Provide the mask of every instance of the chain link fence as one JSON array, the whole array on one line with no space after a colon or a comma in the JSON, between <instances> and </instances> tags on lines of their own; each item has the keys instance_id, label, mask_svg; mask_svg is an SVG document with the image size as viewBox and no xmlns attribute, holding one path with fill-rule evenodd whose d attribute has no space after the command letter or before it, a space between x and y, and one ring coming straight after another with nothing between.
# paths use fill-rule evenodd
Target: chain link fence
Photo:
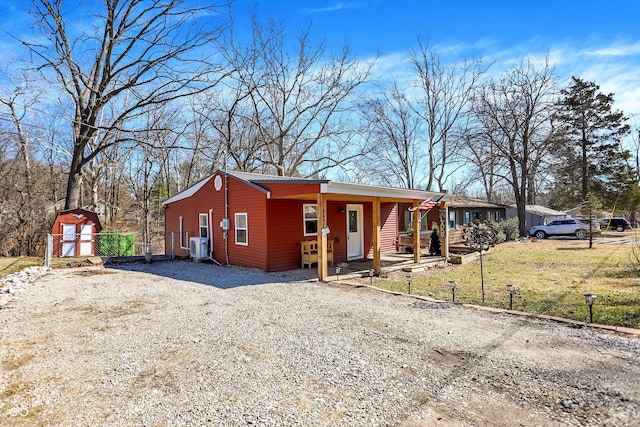
<instances>
[{"instance_id":1,"label":"chain link fence","mask_svg":"<svg viewBox=\"0 0 640 427\"><path fill-rule=\"evenodd\" d=\"M160 256L173 258L174 254L173 248L174 238L173 233L158 232L144 233L109 231L103 231L96 234L48 234L45 261L45 266L50 268L53 258L76 259L85 259L93 257L100 257L102 262L106 264L110 262L143 259L149 260L151 256Z\"/></svg>"}]
</instances>

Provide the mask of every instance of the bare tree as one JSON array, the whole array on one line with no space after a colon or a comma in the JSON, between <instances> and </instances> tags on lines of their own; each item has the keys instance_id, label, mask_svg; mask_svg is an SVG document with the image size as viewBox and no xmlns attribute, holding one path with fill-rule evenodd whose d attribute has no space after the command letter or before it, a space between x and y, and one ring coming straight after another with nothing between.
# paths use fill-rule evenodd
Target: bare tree
<instances>
[{"instance_id":1,"label":"bare tree","mask_svg":"<svg viewBox=\"0 0 640 427\"><path fill-rule=\"evenodd\" d=\"M547 61L542 67L536 67L529 62L522 62L519 66L507 71L497 80L492 80L475 91L473 110L484 138L478 143L490 143L498 156L504 160L505 168L501 177L509 183L512 189L517 208L520 233L525 236L525 205L535 200L535 190L533 185L541 164L549 152L553 138L553 129L551 125L551 118L554 112L554 97L556 93L557 83ZM478 142L470 140L470 145Z\"/></svg>"},{"instance_id":2,"label":"bare tree","mask_svg":"<svg viewBox=\"0 0 640 427\"><path fill-rule=\"evenodd\" d=\"M101 150L124 140L103 138L107 133L135 125L137 115L148 106L160 104L199 92L214 84L218 70L200 59L198 51L205 46L212 46L225 26L213 22L214 16L220 16L217 6L183 7L181 1L102 0L100 7L97 2L74 3L72 8L64 9L62 0L33 0L32 15L42 37L22 42L39 62L42 70L49 70L73 105L73 147L67 186L66 209L79 206L80 186L83 169ZM114 106L112 115L107 123L98 123L99 114L109 105ZM67 24L91 18L91 24L79 33L72 32L77 26Z\"/></svg>"},{"instance_id":3,"label":"bare tree","mask_svg":"<svg viewBox=\"0 0 640 427\"><path fill-rule=\"evenodd\" d=\"M425 124L424 131L426 154L428 161L426 190L432 190L436 183L439 191L443 191L446 185L447 167L458 151L457 149L458 138L465 133L467 122L466 114L473 92L472 90L483 75L486 69L481 68L482 63L480 59L461 63L443 64L438 53L432 50L426 43L419 39L419 51L411 51L410 58L418 79L417 86L420 92L419 98L413 105Z\"/></svg>"},{"instance_id":4,"label":"bare tree","mask_svg":"<svg viewBox=\"0 0 640 427\"><path fill-rule=\"evenodd\" d=\"M373 179L386 185L399 185L405 188L417 189L420 183L421 172L428 168L428 164L424 164L423 147L423 135L422 120L415 112L405 95L406 91L400 87L397 81L392 81L387 88L381 88L379 97L363 102L361 112L366 128L364 136L367 144L362 160L368 164L364 168L370 173L369 180ZM369 168L372 163L380 166L375 168Z\"/></svg>"},{"instance_id":5,"label":"bare tree","mask_svg":"<svg viewBox=\"0 0 640 427\"><path fill-rule=\"evenodd\" d=\"M321 172L317 168L320 160L330 160L328 167L337 166L345 158L333 156L334 152L343 148L344 136L351 130L344 127L340 117L354 108L350 98L369 77L373 63L363 64L356 59L346 45L340 54L327 57L323 43L313 47L310 38L310 29L298 35L296 49L290 52L286 47L284 29L273 22L264 30L254 19L253 44L242 61L243 68L238 68L238 76L244 87L237 96L248 94L251 104L253 125L257 131L257 137L263 148L260 156L263 163L279 175L300 175L304 166L308 166L309 175ZM323 145L324 159L318 159L308 154L318 145Z\"/></svg>"},{"instance_id":6,"label":"bare tree","mask_svg":"<svg viewBox=\"0 0 640 427\"><path fill-rule=\"evenodd\" d=\"M29 86L30 76L25 74L14 81L8 74L7 76L11 82L9 93L0 94L0 122L6 125L2 144L4 149L0 159L3 163L4 172L1 177L5 194L0 199L0 215L11 213L0 233L11 240L15 240L15 246L11 244L7 245L15 255L35 255L38 242L45 228L43 222L42 208L43 204L41 179L36 176L34 169L33 153L34 149L32 141L33 137L37 137L40 129L29 126L29 115L38 98L38 92ZM13 147L13 154L6 148Z\"/></svg>"},{"instance_id":7,"label":"bare tree","mask_svg":"<svg viewBox=\"0 0 640 427\"><path fill-rule=\"evenodd\" d=\"M492 203L496 202L496 189L501 180L500 176L505 163L489 137L480 132L476 132L468 131L464 138L464 143L461 147L461 156L470 168L470 175L473 179L481 182L488 202Z\"/></svg>"}]
</instances>

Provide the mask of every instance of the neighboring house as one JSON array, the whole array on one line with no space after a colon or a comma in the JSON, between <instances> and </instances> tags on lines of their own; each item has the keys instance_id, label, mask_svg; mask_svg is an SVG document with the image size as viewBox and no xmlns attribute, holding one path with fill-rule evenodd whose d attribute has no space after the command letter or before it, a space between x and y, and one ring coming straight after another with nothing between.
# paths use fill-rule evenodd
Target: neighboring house
<instances>
[{"instance_id":1,"label":"neighboring house","mask_svg":"<svg viewBox=\"0 0 640 427\"><path fill-rule=\"evenodd\" d=\"M498 204L490 203L484 200L452 195L447 195L442 199L447 202L448 208L448 225L449 229L458 229L476 220L491 222L499 222L506 218L506 213L509 206Z\"/></svg>"},{"instance_id":2,"label":"neighboring house","mask_svg":"<svg viewBox=\"0 0 640 427\"><path fill-rule=\"evenodd\" d=\"M526 214L525 221L525 231L528 233L531 228L537 225L543 225L548 223L557 219L561 219L571 217L566 212L558 211L539 205L526 205L525 210ZM514 206L510 206L507 212L507 218L517 218L517 208Z\"/></svg>"},{"instance_id":3,"label":"neighboring house","mask_svg":"<svg viewBox=\"0 0 640 427\"><path fill-rule=\"evenodd\" d=\"M324 180L285 177L238 172L219 171L163 202L165 209L165 231L173 234L173 249L170 238L166 239L167 253L187 257L192 250L219 263L251 267L267 271L278 271L301 268L301 240L322 240L323 235L334 241L333 258L334 262L364 259L372 254L376 271L380 271L380 253L395 251L395 241L399 233L399 224L404 215L398 211L404 206L415 206L429 198L439 198L442 194L423 191L381 187ZM319 249L325 262L318 264L319 278L323 280L326 274L326 240Z\"/></svg>"}]
</instances>

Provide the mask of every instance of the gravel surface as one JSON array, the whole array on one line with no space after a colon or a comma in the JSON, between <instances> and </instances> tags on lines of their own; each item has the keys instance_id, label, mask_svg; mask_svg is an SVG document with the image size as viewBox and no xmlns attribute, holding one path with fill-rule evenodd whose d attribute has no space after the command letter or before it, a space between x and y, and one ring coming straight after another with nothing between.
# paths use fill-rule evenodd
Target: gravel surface
<instances>
[{"instance_id":1,"label":"gravel surface","mask_svg":"<svg viewBox=\"0 0 640 427\"><path fill-rule=\"evenodd\" d=\"M455 426L640 425L640 343L638 339L503 314L498 314L344 285L295 282L293 277L180 261L105 268L95 267L52 271L30 284L0 311L0 425L105 426Z\"/></svg>"}]
</instances>

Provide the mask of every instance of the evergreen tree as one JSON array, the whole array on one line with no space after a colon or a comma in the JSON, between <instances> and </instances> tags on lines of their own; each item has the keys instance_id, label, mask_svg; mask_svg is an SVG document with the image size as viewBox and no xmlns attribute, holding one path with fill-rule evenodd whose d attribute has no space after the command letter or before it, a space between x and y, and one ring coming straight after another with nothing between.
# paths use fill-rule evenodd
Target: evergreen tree
<instances>
[{"instance_id":1,"label":"evergreen tree","mask_svg":"<svg viewBox=\"0 0 640 427\"><path fill-rule=\"evenodd\" d=\"M558 111L554 119L561 137L556 140L557 166L555 170L556 186L552 192L551 205L560 208L570 208L579 205L592 192L599 195L606 205L612 206L631 189L635 179L627 163L629 152L621 148L620 140L630 129L622 112L613 110L613 94L605 94L598 92L599 86L594 83L573 77L570 86L560 92L562 96L557 105Z\"/></svg>"}]
</instances>

